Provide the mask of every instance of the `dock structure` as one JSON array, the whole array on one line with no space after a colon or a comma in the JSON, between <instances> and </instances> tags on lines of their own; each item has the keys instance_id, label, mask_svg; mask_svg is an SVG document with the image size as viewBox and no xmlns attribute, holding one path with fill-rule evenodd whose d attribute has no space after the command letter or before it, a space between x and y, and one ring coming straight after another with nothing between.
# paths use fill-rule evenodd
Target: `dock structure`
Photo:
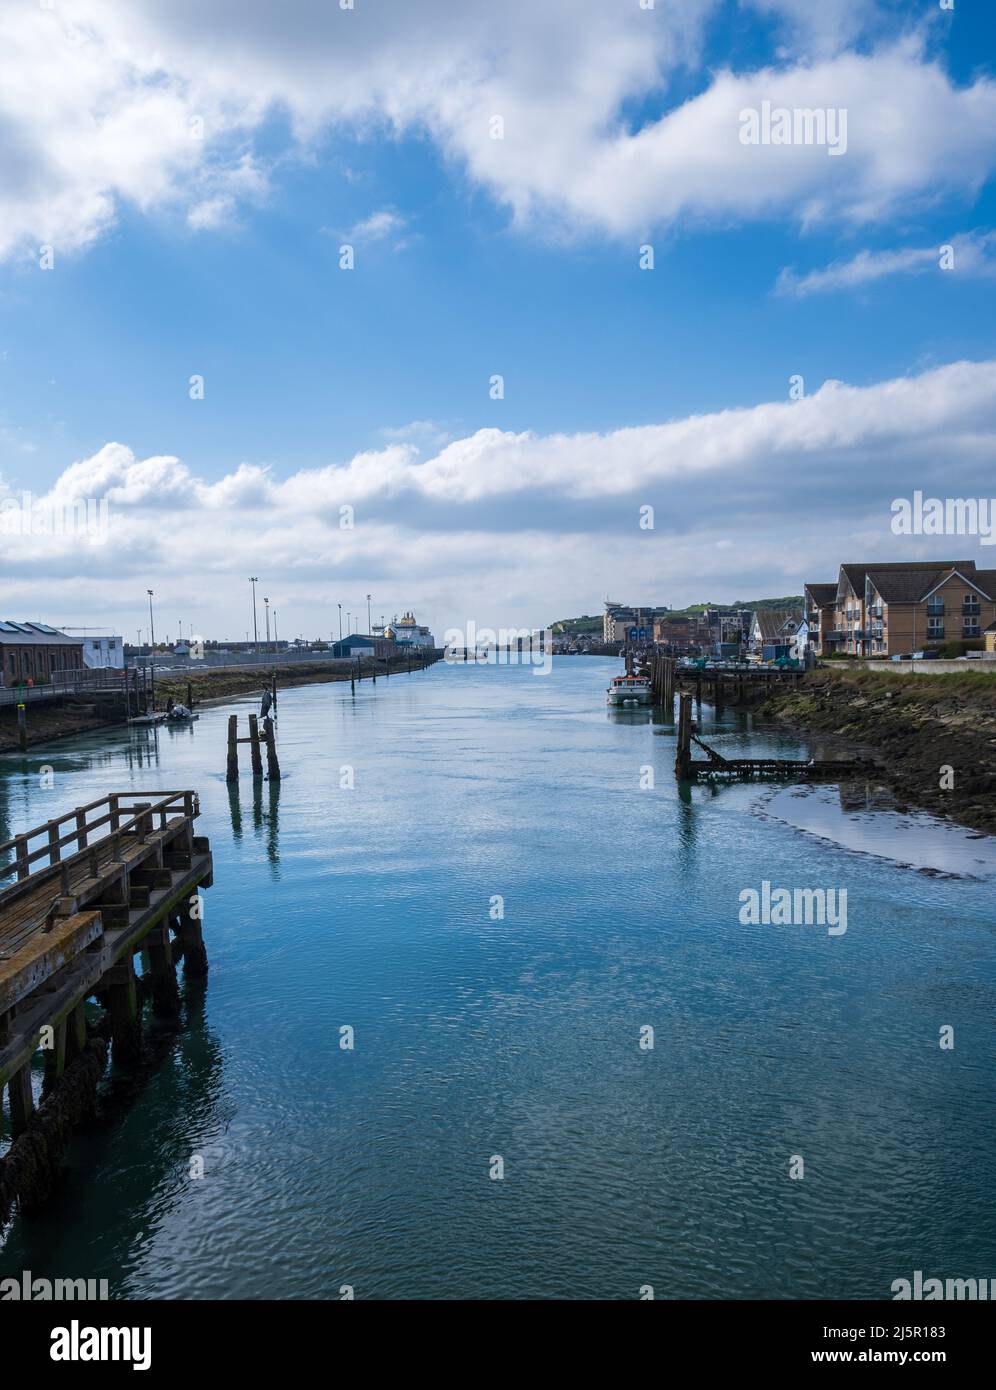
<instances>
[{"instance_id":1,"label":"dock structure","mask_svg":"<svg viewBox=\"0 0 996 1390\"><path fill-rule=\"evenodd\" d=\"M718 705L726 703L745 704L764 696L770 690L798 684L806 674L802 668L768 666L757 663L731 662L703 666L689 665L676 665L674 679L677 687L694 693L697 701L701 701L704 693L707 700Z\"/></svg>"},{"instance_id":2,"label":"dock structure","mask_svg":"<svg viewBox=\"0 0 996 1390\"><path fill-rule=\"evenodd\" d=\"M650 680L654 702L666 708L672 708L675 690L675 659L654 651L650 657Z\"/></svg>"},{"instance_id":3,"label":"dock structure","mask_svg":"<svg viewBox=\"0 0 996 1390\"><path fill-rule=\"evenodd\" d=\"M239 777L238 746L244 743L250 744L250 759L253 778L263 777L261 746L265 746L267 762L267 775L270 781L280 781L281 774L276 749L274 725L270 715L264 715L262 721L263 728L260 734L258 717L253 713L248 716L249 735L240 737L238 733L238 716L234 714L228 717L226 780L228 784L238 783Z\"/></svg>"},{"instance_id":4,"label":"dock structure","mask_svg":"<svg viewBox=\"0 0 996 1390\"><path fill-rule=\"evenodd\" d=\"M115 1066L133 1067L142 1057L142 1004L149 996L154 1014L174 1019L181 1009L175 967L181 958L188 978L207 974L198 890L212 886L213 864L208 839L192 833L200 806L195 791L113 793L24 832L0 846L7 861L0 896L0 1096L7 1087L12 1144L0 1163L0 1226L15 1207L29 1211L48 1196L73 1127L92 1110L109 1049ZM40 1102L36 1107L32 1083L33 1063L40 1049L45 1060ZM94 997L105 1011L97 1025L88 1024L86 1003ZM142 954L141 976L135 970L136 952Z\"/></svg>"},{"instance_id":5,"label":"dock structure","mask_svg":"<svg viewBox=\"0 0 996 1390\"><path fill-rule=\"evenodd\" d=\"M714 779L745 780L764 779L806 781L836 781L876 775L877 769L873 762L859 759L817 760L743 758L726 758L697 737L697 726L692 717L690 692L680 692L679 699L675 775L678 781L692 781ZM706 759L697 759L692 756L693 743L707 754Z\"/></svg>"}]
</instances>

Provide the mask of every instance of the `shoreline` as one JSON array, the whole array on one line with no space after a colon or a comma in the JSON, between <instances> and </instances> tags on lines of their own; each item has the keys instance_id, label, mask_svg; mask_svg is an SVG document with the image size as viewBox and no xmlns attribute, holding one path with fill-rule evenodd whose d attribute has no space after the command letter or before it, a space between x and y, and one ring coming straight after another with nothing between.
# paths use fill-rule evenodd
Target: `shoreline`
<instances>
[{"instance_id":1,"label":"shoreline","mask_svg":"<svg viewBox=\"0 0 996 1390\"><path fill-rule=\"evenodd\" d=\"M982 682L974 672L911 677L894 673L818 669L791 691L770 693L753 711L770 724L809 734L829 734L849 748L868 752L880 766L877 778L895 797L897 810L919 808L971 829L996 836L996 683Z\"/></svg>"},{"instance_id":2,"label":"shoreline","mask_svg":"<svg viewBox=\"0 0 996 1390\"><path fill-rule=\"evenodd\" d=\"M156 682L157 707L161 710L170 695L176 702L186 702L188 683L192 688L195 708L223 703L238 696L259 693L275 670L278 691L301 685L349 681L352 673L338 659L334 670L329 662L323 662L231 668L219 667L158 678ZM85 733L114 728L126 729L129 721L117 712L110 716L97 713L94 706L83 701L53 702L52 706L31 706L28 718L28 749ZM0 757L21 754L16 719L8 716L6 709L0 723ZM361 663L360 680L370 680L373 675L388 678L383 663L378 661L376 671L368 660ZM409 675L407 654L391 658L388 669L391 675ZM432 665L442 657L435 654L421 664L412 667L411 675Z\"/></svg>"}]
</instances>

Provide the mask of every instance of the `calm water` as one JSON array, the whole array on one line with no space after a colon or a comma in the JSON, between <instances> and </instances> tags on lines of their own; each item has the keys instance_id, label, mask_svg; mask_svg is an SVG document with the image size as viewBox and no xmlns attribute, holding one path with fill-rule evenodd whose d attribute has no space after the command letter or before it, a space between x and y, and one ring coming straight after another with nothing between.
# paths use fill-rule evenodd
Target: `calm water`
<instances>
[{"instance_id":1,"label":"calm water","mask_svg":"<svg viewBox=\"0 0 996 1390\"><path fill-rule=\"evenodd\" d=\"M0 762L0 837L113 789L198 788L215 858L215 885L205 896L210 979L173 1054L126 1112L73 1145L65 1189L43 1217L13 1224L0 1260L2 1271L109 1278L113 1295L131 1297L335 1297L346 1283L361 1297L635 1297L646 1283L661 1297L890 1297L890 1282L920 1269L935 1277L994 1277L994 883L991 853L974 878L935 878L816 835L767 808L771 793L745 786L677 796L671 726L605 710L604 689L615 662L564 657L547 679L516 668L443 667L350 690L340 684L285 691L278 706L283 785L255 793L248 775L232 799L223 781L226 714L248 702L207 710L189 730L100 733ZM847 888L849 930L739 925L739 892L766 879L777 885ZM706 708L702 728L725 748L796 748L730 716L716 729ZM854 807L869 836L890 821ZM943 1024L955 1026L954 1051L937 1046ZM804 1180L788 1178L790 1156L805 1158ZM40 790L38 771L54 766L55 788ZM639 1049L642 1026L655 1028L654 1050ZM493 1155L504 1158L504 1180L488 1179ZM354 1051L339 1048L342 1026L355 1029ZM639 789L647 765L656 771L656 789ZM189 1177L192 1155L203 1158L204 1178ZM494 895L504 897L504 918L489 914ZM347 764L356 787L339 786Z\"/></svg>"}]
</instances>

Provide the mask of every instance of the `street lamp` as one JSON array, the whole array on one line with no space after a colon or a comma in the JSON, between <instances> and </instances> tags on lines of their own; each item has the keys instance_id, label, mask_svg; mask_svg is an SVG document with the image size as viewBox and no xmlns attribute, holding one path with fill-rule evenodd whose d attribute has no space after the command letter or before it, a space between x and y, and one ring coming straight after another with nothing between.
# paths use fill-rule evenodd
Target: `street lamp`
<instances>
[{"instance_id":1,"label":"street lamp","mask_svg":"<svg viewBox=\"0 0 996 1390\"><path fill-rule=\"evenodd\" d=\"M251 575L250 580L252 591L253 623L254 649L258 655L258 637L257 614L255 588L258 578Z\"/></svg>"},{"instance_id":2,"label":"street lamp","mask_svg":"<svg viewBox=\"0 0 996 1390\"><path fill-rule=\"evenodd\" d=\"M155 667L155 645L154 630L153 607L153 591L150 587L147 591L149 598L150 622L150 649L151 671L151 692L152 706L153 714L155 711L155 687L154 683Z\"/></svg>"},{"instance_id":3,"label":"street lamp","mask_svg":"<svg viewBox=\"0 0 996 1390\"><path fill-rule=\"evenodd\" d=\"M277 649L278 645L277 620L277 611L274 607L273 613L274 633L274 648Z\"/></svg>"},{"instance_id":4,"label":"street lamp","mask_svg":"<svg viewBox=\"0 0 996 1390\"><path fill-rule=\"evenodd\" d=\"M368 635L371 635L371 624L370 609L371 595L368 593L366 596L368 611Z\"/></svg>"},{"instance_id":5,"label":"street lamp","mask_svg":"<svg viewBox=\"0 0 996 1390\"><path fill-rule=\"evenodd\" d=\"M341 603L338 604L339 616L339 640L342 641L342 608Z\"/></svg>"},{"instance_id":6,"label":"street lamp","mask_svg":"<svg viewBox=\"0 0 996 1390\"><path fill-rule=\"evenodd\" d=\"M266 649L268 653L270 649L270 635L269 612L269 598L264 595L265 615L266 639Z\"/></svg>"}]
</instances>

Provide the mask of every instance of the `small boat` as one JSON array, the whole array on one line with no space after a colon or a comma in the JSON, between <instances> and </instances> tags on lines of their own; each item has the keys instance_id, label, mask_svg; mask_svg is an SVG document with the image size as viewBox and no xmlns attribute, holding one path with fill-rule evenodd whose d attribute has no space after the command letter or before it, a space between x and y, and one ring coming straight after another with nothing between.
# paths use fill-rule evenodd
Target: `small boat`
<instances>
[{"instance_id":1,"label":"small boat","mask_svg":"<svg viewBox=\"0 0 996 1390\"><path fill-rule=\"evenodd\" d=\"M644 677L629 673L613 678L607 690L607 704L614 705L636 704L642 705L651 703L652 692L649 680Z\"/></svg>"}]
</instances>

